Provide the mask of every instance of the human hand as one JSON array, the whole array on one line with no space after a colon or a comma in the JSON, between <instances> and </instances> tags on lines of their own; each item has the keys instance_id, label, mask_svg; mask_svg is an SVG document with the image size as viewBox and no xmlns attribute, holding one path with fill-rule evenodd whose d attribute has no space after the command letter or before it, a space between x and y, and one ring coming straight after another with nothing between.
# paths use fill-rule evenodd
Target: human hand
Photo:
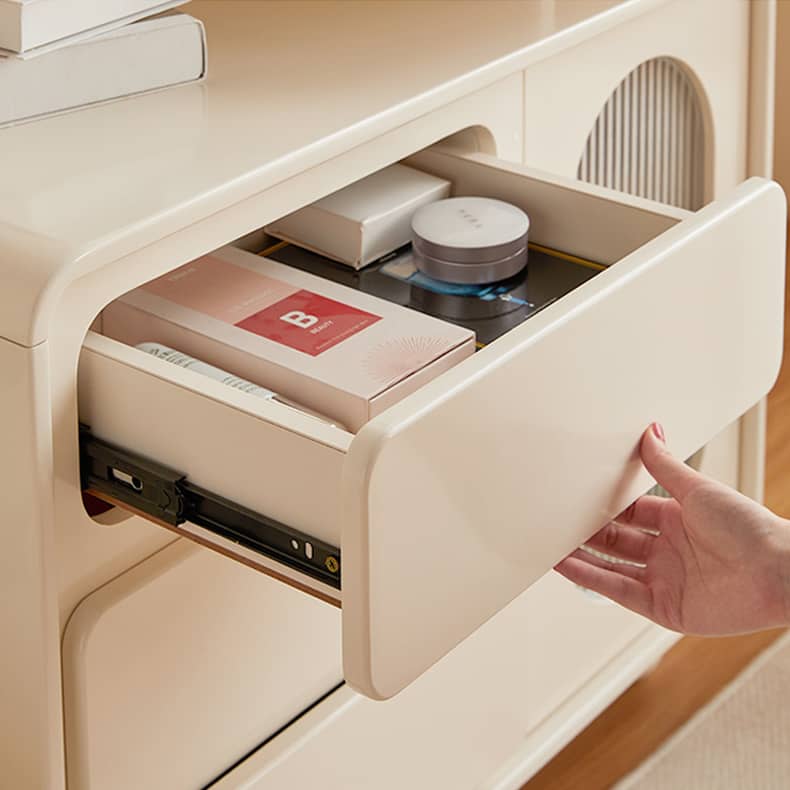
<instances>
[{"instance_id":1,"label":"human hand","mask_svg":"<svg viewBox=\"0 0 790 790\"><path fill-rule=\"evenodd\" d=\"M790 523L732 489L691 469L667 451L661 427L654 423L643 435L639 451L646 469L674 498L643 496L590 539L587 544L559 563L555 569L569 580L605 596L669 629L689 634L718 635L741 633L790 624Z\"/></svg>"}]
</instances>

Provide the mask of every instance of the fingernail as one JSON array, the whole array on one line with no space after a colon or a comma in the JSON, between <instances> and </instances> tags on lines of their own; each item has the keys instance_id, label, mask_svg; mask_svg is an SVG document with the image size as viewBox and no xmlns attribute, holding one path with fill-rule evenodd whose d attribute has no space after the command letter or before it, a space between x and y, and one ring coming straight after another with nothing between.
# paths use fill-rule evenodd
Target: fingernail
<instances>
[{"instance_id":1,"label":"fingernail","mask_svg":"<svg viewBox=\"0 0 790 790\"><path fill-rule=\"evenodd\" d=\"M651 426L654 434L661 442L665 443L666 440L663 428L659 423L655 422Z\"/></svg>"}]
</instances>

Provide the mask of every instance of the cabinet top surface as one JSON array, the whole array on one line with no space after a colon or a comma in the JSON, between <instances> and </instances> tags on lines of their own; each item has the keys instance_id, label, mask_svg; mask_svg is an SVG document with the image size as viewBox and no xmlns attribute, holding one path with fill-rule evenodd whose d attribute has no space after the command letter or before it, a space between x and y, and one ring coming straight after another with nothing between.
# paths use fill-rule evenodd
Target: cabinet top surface
<instances>
[{"instance_id":1,"label":"cabinet top surface","mask_svg":"<svg viewBox=\"0 0 790 790\"><path fill-rule=\"evenodd\" d=\"M0 190L0 273L5 283L21 282L32 293L18 295L34 309L51 280L68 281L119 257L122 250L134 249L134 236L144 227L149 238L153 225L162 237L351 149L651 7L663 0L569 0L358 2L260 2L255 0L194 0L185 10L205 22L208 48L208 77L205 81L91 107L0 131L2 178ZM30 345L45 338L31 328L0 326L0 335Z\"/></svg>"}]
</instances>

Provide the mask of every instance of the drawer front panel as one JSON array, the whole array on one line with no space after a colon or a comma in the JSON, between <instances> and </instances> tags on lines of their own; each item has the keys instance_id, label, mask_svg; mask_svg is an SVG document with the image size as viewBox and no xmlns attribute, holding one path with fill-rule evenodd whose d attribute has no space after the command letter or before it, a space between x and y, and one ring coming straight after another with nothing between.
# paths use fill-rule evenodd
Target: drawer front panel
<instances>
[{"instance_id":1,"label":"drawer front panel","mask_svg":"<svg viewBox=\"0 0 790 790\"><path fill-rule=\"evenodd\" d=\"M346 517L343 535L344 659L346 680L366 694L384 699L396 693L652 485L636 454L640 434L653 419L664 423L672 451L686 458L766 393L774 381L781 358L785 215L784 197L778 185L753 178L730 195L678 223L467 361L365 426L352 443L345 466ZM590 218L612 235L622 231L593 206L602 197L635 207L633 221L638 222L645 203L596 188L579 188L570 204L576 213L565 216L569 248L581 234L594 241ZM480 155L461 161L435 156L431 169L452 176L466 193L487 194L497 191L493 161ZM533 190L528 170L501 164L502 195L529 211ZM542 242L538 222L532 239Z\"/></svg>"},{"instance_id":2,"label":"drawer front panel","mask_svg":"<svg viewBox=\"0 0 790 790\"><path fill-rule=\"evenodd\" d=\"M63 660L67 759L70 787L93 790L153 787L186 788L204 786L341 681L339 612L335 608L181 540L89 595L76 609L64 633Z\"/></svg>"}]
</instances>

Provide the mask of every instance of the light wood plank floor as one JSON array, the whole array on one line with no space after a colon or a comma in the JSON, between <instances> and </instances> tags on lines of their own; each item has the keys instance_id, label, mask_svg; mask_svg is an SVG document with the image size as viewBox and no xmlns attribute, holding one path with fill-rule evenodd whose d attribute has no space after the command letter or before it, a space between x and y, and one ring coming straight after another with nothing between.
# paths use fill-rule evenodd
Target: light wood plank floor
<instances>
[{"instance_id":1,"label":"light wood plank floor","mask_svg":"<svg viewBox=\"0 0 790 790\"><path fill-rule=\"evenodd\" d=\"M773 631L745 636L720 639L684 638L668 653L657 667L633 686L524 786L522 790L604 790L635 768L755 657L775 640L781 632ZM782 516L790 518L790 352L785 355L779 381L769 396L766 486L766 504ZM785 347L789 348L790 331L785 323ZM785 312L787 317L789 299L786 291Z\"/></svg>"}]
</instances>

